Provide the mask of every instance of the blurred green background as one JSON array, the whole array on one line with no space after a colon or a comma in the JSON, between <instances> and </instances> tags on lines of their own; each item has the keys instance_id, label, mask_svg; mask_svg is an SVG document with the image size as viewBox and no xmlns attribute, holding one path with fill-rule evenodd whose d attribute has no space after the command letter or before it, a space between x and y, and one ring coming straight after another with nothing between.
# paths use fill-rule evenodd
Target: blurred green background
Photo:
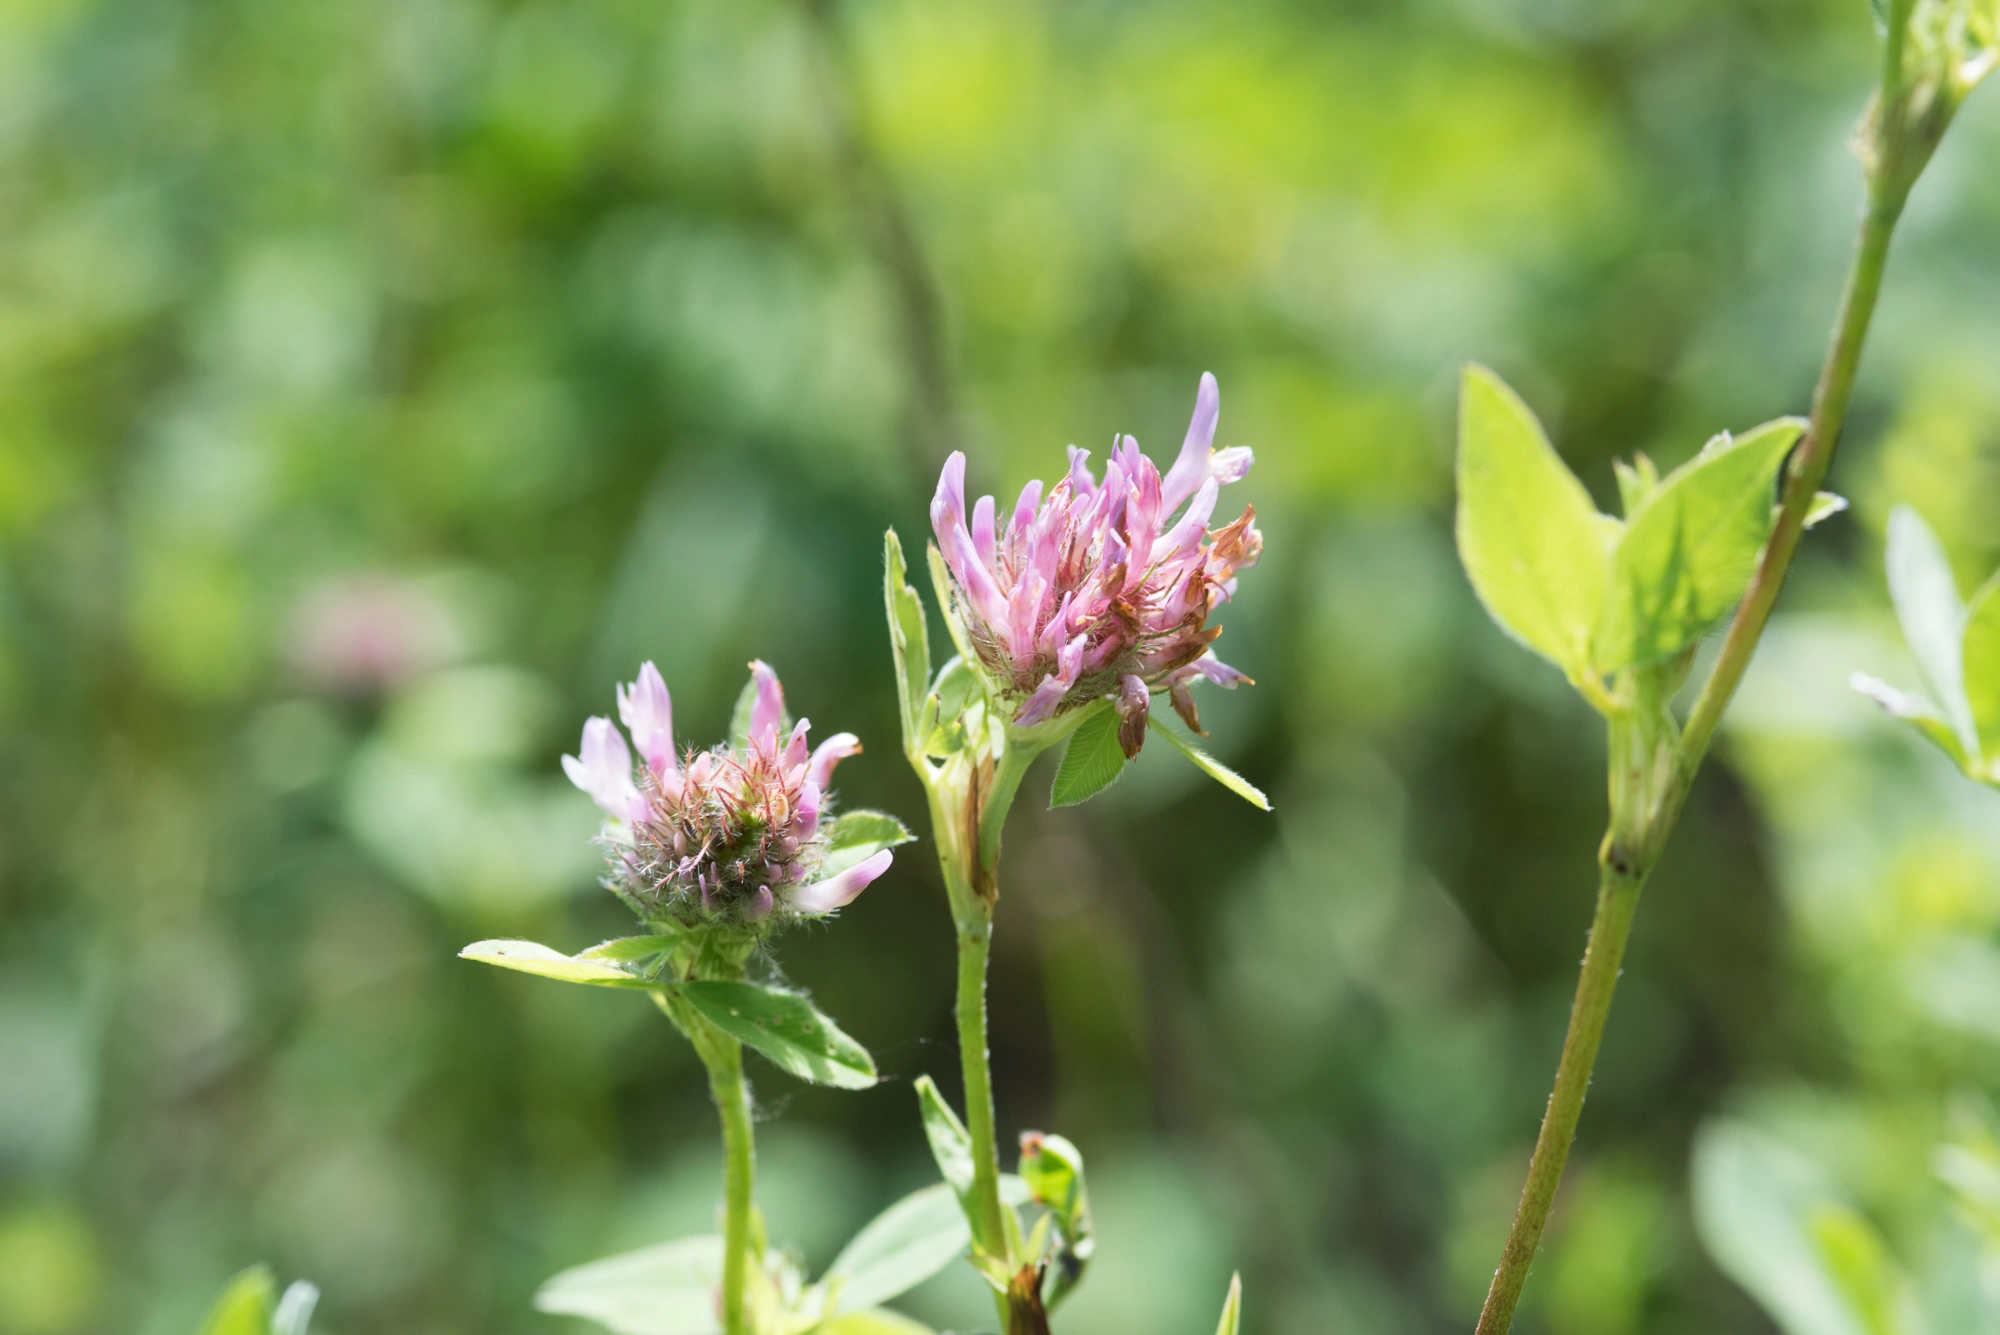
<instances>
[{"instance_id":1,"label":"blurred green background","mask_svg":"<svg viewBox=\"0 0 2000 1335\"><path fill-rule=\"evenodd\" d=\"M1269 541L1218 646L1259 685L1203 704L1218 753L1274 796L1265 818L1155 748L1105 799L1059 814L1024 801L1010 832L993 991L1001 1124L1065 1131L1089 1154L1101 1244L1070 1331L1207 1332L1236 1265L1254 1332L1445 1332L1470 1326L1525 1168L1587 924L1604 800L1600 728L1560 680L1483 618L1457 568L1449 528L1455 365L1476 356L1520 386L1607 508L1614 452L1679 463L1712 431L1804 409L1861 192L1846 146L1875 62L1865 0L1160 0L826 0L9 0L0 30L0 1333L187 1332L223 1277L255 1259L320 1282L325 1333L581 1331L529 1309L534 1286L563 1265L711 1225L719 1176L711 1107L692 1056L647 1006L460 963L466 940L520 934L574 949L624 930L623 910L593 883L593 810L555 761L644 656L665 670L684 739L713 740L753 653L784 674L794 710L870 745L840 771L846 801L923 814L897 746L878 578L883 527L918 540L939 461L963 444L977 488L1011 490L1125 429L1171 459L1204 368L1222 382L1222 435L1259 457L1231 503L1255 502ZM1895 501L1924 510L1971 582L2000 561L2000 96L1975 97L1910 206L1835 482L1855 508L1816 531L1683 829L1648 893L1573 1166L1520 1327L1553 1335L1772 1331L1771 1319L1702 1249L1689 1163L1730 1187L1743 1145L1781 1141L1881 1232L1895 1267L1926 1274L1979 1252L1931 1169L1931 1149L2000 1085L2000 809L1845 688L1856 667L1913 685L1882 596L1880 531ZM908 1080L928 1070L954 1090L949 919L923 843L835 923L782 941L785 968L874 1052L891 1079L864 1095L804 1088L761 1066L763 1201L774 1231L820 1265L873 1210L929 1177ZM906 1304L938 1325L991 1318L963 1267Z\"/></svg>"}]
</instances>

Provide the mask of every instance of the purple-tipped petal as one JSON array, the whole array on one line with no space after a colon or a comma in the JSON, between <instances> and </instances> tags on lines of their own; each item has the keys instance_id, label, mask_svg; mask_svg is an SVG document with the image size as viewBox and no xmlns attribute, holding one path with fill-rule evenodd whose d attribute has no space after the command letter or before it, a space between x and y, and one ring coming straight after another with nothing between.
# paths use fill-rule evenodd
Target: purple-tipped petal
<instances>
[{"instance_id":1,"label":"purple-tipped petal","mask_svg":"<svg viewBox=\"0 0 2000 1335\"><path fill-rule=\"evenodd\" d=\"M853 733L840 733L827 738L812 754L807 775L807 781L823 789L829 786L831 774L836 764L841 760L860 753L863 748L858 738Z\"/></svg>"},{"instance_id":2,"label":"purple-tipped petal","mask_svg":"<svg viewBox=\"0 0 2000 1335\"><path fill-rule=\"evenodd\" d=\"M1239 670L1220 661L1210 652L1194 662L1191 666L1209 680L1226 689L1233 689L1240 683L1254 684L1250 678Z\"/></svg>"},{"instance_id":3,"label":"purple-tipped petal","mask_svg":"<svg viewBox=\"0 0 2000 1335\"><path fill-rule=\"evenodd\" d=\"M1219 388L1213 374L1203 372L1194 411L1180 454L1163 481L1162 492L1166 512L1170 513L1195 492L1209 474L1212 445L1219 417Z\"/></svg>"},{"instance_id":4,"label":"purple-tipped petal","mask_svg":"<svg viewBox=\"0 0 2000 1335\"><path fill-rule=\"evenodd\" d=\"M893 860L892 850L882 849L861 862L829 878L796 888L790 894L793 910L806 914L823 914L845 906L858 896L866 886L886 872Z\"/></svg>"},{"instance_id":5,"label":"purple-tipped petal","mask_svg":"<svg viewBox=\"0 0 2000 1335\"><path fill-rule=\"evenodd\" d=\"M809 751L807 736L810 726L809 719L800 718L795 725L789 738L783 756L783 764L788 771L808 760Z\"/></svg>"},{"instance_id":6,"label":"purple-tipped petal","mask_svg":"<svg viewBox=\"0 0 2000 1335\"><path fill-rule=\"evenodd\" d=\"M945 462L932 503L930 512L934 533L942 546L948 530L963 527L965 519L964 484L966 457L962 451L954 451Z\"/></svg>"},{"instance_id":7,"label":"purple-tipped petal","mask_svg":"<svg viewBox=\"0 0 2000 1335\"><path fill-rule=\"evenodd\" d=\"M587 793L607 815L619 820L636 821L645 815L645 803L632 779L632 756L624 737L608 717L597 716L588 719L583 732L579 756L562 756L562 766L574 785Z\"/></svg>"},{"instance_id":8,"label":"purple-tipped petal","mask_svg":"<svg viewBox=\"0 0 2000 1335\"><path fill-rule=\"evenodd\" d=\"M784 715L784 700L782 687L775 672L761 660L753 660L750 666L756 688L750 727L750 740L754 746L775 753L779 729Z\"/></svg>"},{"instance_id":9,"label":"purple-tipped petal","mask_svg":"<svg viewBox=\"0 0 2000 1335\"><path fill-rule=\"evenodd\" d=\"M674 753L671 700L665 683L655 664L650 660L643 663L636 680L628 686L620 684L616 691L620 718L631 733L634 745L657 777L677 773L678 767Z\"/></svg>"}]
</instances>

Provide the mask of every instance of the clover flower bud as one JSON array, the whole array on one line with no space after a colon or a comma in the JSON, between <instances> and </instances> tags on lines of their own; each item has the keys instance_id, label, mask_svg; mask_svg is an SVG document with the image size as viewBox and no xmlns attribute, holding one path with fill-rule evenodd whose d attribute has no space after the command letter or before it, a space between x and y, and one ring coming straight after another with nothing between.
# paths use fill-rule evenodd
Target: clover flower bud
<instances>
[{"instance_id":1,"label":"clover flower bud","mask_svg":"<svg viewBox=\"0 0 2000 1335\"><path fill-rule=\"evenodd\" d=\"M1096 699L1114 696L1120 717L1120 739L1129 757L1143 744L1149 695L1164 692L1191 727L1201 730L1188 684L1199 676L1229 688L1250 678L1214 659L1208 648L1221 631L1206 621L1235 592L1237 571L1255 564L1263 548L1252 507L1218 530L1207 528L1223 486L1241 480L1254 460L1249 448L1213 449L1220 395L1213 375L1204 374L1181 453L1164 477L1129 434L1118 439L1101 482L1088 470L1087 452L1071 446L1069 471L1047 490L1039 479L1026 484L1004 526L989 495L965 507L965 456L955 452L945 464L930 512L936 544L950 575L949 608L993 690L1011 706L1014 725L1029 729Z\"/></svg>"},{"instance_id":2,"label":"clover flower bud","mask_svg":"<svg viewBox=\"0 0 2000 1335\"><path fill-rule=\"evenodd\" d=\"M653 662L644 663L635 682L617 688L618 712L640 753L636 768L631 748L610 718L592 717L585 726L579 755L563 757L564 772L604 810L610 870L604 882L650 924L692 926L719 920L760 931L784 919L825 914L850 902L893 862L887 847L844 867L827 866L833 806L827 791L837 762L862 750L854 734L840 733L809 749L807 719L786 729L783 689L775 673L761 661L752 663L752 696L747 737L682 757L674 752L669 691Z\"/></svg>"}]
</instances>

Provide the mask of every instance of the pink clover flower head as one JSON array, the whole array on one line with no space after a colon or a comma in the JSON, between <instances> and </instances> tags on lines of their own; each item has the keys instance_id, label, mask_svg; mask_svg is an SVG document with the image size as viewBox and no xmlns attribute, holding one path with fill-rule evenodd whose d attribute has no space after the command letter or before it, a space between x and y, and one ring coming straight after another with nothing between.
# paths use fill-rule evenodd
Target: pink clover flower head
<instances>
[{"instance_id":1,"label":"pink clover flower head","mask_svg":"<svg viewBox=\"0 0 2000 1335\"><path fill-rule=\"evenodd\" d=\"M948 613L959 622L983 672L1013 706L1012 722L1027 729L1097 699L1112 697L1121 717L1120 737L1129 757L1143 744L1149 697L1164 692L1191 728L1201 731L1189 684L1200 677L1230 689L1250 678L1215 659L1208 648L1221 632L1207 618L1235 593L1237 571L1255 564L1263 547L1252 507L1219 528L1208 528L1223 486L1242 480L1254 460L1248 447L1214 449L1220 395L1214 376L1204 373L1181 453L1164 476L1130 436L1119 437L1100 482L1087 466L1088 452L1070 446L1068 471L1051 487L1032 480L1002 524L991 496L965 505L965 455L955 452L946 462L931 508L934 537L951 577Z\"/></svg>"},{"instance_id":2,"label":"pink clover flower head","mask_svg":"<svg viewBox=\"0 0 2000 1335\"><path fill-rule=\"evenodd\" d=\"M669 692L655 665L648 661L634 682L617 688L619 714L637 747L638 759L610 718L594 717L585 726L580 755L563 757L564 772L606 812L609 872L604 882L648 923L689 927L721 921L759 932L786 918L820 915L846 905L891 865L892 855L886 847L850 865L827 866L833 804L828 789L837 762L862 750L853 733L836 734L814 749L808 746L809 721L786 727L782 686L767 664L751 664L754 692L748 736L701 752L674 753Z\"/></svg>"}]
</instances>

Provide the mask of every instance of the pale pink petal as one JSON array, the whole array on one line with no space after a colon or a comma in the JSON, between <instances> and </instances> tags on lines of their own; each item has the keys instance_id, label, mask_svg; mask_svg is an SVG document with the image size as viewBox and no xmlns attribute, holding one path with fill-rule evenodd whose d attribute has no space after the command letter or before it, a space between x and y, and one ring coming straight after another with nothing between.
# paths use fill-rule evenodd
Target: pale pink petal
<instances>
[{"instance_id":1,"label":"pale pink petal","mask_svg":"<svg viewBox=\"0 0 2000 1335\"><path fill-rule=\"evenodd\" d=\"M609 817L630 821L645 815L645 803L633 781L631 753L623 736L609 718L599 716L588 719L584 728L579 756L562 756L563 769L574 785L586 793Z\"/></svg>"},{"instance_id":2,"label":"pale pink petal","mask_svg":"<svg viewBox=\"0 0 2000 1335\"><path fill-rule=\"evenodd\" d=\"M1011 528L1017 538L1024 533L1039 507L1043 490L1043 482L1037 478L1026 484L1021 492L1014 511Z\"/></svg>"},{"instance_id":3,"label":"pale pink petal","mask_svg":"<svg viewBox=\"0 0 2000 1335\"><path fill-rule=\"evenodd\" d=\"M808 781L823 789L829 785L832 772L836 764L841 760L860 753L863 746L854 734L845 732L830 736L813 751L808 769Z\"/></svg>"},{"instance_id":4,"label":"pale pink petal","mask_svg":"<svg viewBox=\"0 0 2000 1335\"><path fill-rule=\"evenodd\" d=\"M678 769L674 750L671 700L665 683L655 664L650 660L643 663L636 680L629 685L619 685L616 692L620 718L631 733L634 745L657 777L673 773Z\"/></svg>"},{"instance_id":5,"label":"pale pink petal","mask_svg":"<svg viewBox=\"0 0 2000 1335\"><path fill-rule=\"evenodd\" d=\"M971 536L974 548L982 562L991 569L995 563L995 501L991 495L980 497L974 507L971 528Z\"/></svg>"},{"instance_id":6,"label":"pale pink petal","mask_svg":"<svg viewBox=\"0 0 2000 1335\"><path fill-rule=\"evenodd\" d=\"M761 660L753 660L750 666L756 688L750 727L750 740L754 746L767 752L775 752L779 729L784 715L784 700L782 687L775 672Z\"/></svg>"},{"instance_id":7,"label":"pale pink petal","mask_svg":"<svg viewBox=\"0 0 2000 1335\"><path fill-rule=\"evenodd\" d=\"M802 718L795 725L785 748L782 763L788 771L801 764L807 760L809 752L807 737L810 725L809 720Z\"/></svg>"},{"instance_id":8,"label":"pale pink petal","mask_svg":"<svg viewBox=\"0 0 2000 1335\"><path fill-rule=\"evenodd\" d=\"M1208 475L1223 485L1233 484L1244 477L1254 463L1254 455L1251 447L1237 446L1216 451L1210 460Z\"/></svg>"},{"instance_id":9,"label":"pale pink petal","mask_svg":"<svg viewBox=\"0 0 2000 1335\"><path fill-rule=\"evenodd\" d=\"M806 914L823 914L848 905L873 881L885 873L894 859L890 849L882 849L861 862L829 878L796 888L790 893L790 902L795 911Z\"/></svg>"},{"instance_id":10,"label":"pale pink petal","mask_svg":"<svg viewBox=\"0 0 2000 1335\"><path fill-rule=\"evenodd\" d=\"M962 451L954 451L948 458L942 470L930 511L934 533L942 545L949 530L963 526L965 517L964 486L966 459Z\"/></svg>"},{"instance_id":11,"label":"pale pink petal","mask_svg":"<svg viewBox=\"0 0 2000 1335\"><path fill-rule=\"evenodd\" d=\"M1211 450L1219 416L1219 388L1213 374L1204 372L1201 378L1196 404L1180 454L1163 481L1162 492L1166 512L1170 513L1192 494L1209 475Z\"/></svg>"}]
</instances>

